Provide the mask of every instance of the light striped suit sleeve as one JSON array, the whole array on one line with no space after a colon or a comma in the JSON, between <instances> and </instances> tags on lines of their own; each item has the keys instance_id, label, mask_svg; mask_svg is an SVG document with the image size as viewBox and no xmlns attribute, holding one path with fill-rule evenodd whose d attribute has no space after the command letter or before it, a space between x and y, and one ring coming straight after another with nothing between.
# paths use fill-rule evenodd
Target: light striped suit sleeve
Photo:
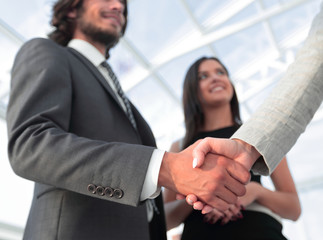
<instances>
[{"instance_id":1,"label":"light striped suit sleeve","mask_svg":"<svg viewBox=\"0 0 323 240\"><path fill-rule=\"evenodd\" d=\"M297 54L294 63L291 64L283 77L270 95L251 117L231 138L240 139L255 147L263 157L256 162L252 169L255 172L264 175L271 174L282 159L295 143L299 136L304 132L306 127L319 107L323 99L323 5L322 3L320 11L313 21L310 32L302 47Z\"/></svg>"}]
</instances>

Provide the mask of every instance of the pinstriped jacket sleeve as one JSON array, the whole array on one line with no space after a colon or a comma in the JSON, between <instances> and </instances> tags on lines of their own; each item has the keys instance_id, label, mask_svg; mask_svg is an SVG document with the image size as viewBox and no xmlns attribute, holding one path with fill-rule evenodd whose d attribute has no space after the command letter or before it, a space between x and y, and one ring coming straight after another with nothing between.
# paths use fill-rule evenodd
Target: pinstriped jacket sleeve
<instances>
[{"instance_id":1,"label":"pinstriped jacket sleeve","mask_svg":"<svg viewBox=\"0 0 323 240\"><path fill-rule=\"evenodd\" d=\"M321 4L320 11L313 21L309 34L302 47L297 54L294 62L290 65L285 74L273 91L247 122L231 137L233 138L240 139L255 147L263 157L255 163L252 170L257 173L264 175L271 174L282 158L291 148L295 143L299 136L304 132L306 127L319 107L323 99L323 4Z\"/></svg>"}]
</instances>

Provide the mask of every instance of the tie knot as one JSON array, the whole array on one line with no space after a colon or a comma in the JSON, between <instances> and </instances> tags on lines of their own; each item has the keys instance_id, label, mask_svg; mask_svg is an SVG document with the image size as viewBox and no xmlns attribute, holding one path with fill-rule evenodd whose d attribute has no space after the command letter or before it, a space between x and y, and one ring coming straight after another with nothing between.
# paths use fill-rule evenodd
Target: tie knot
<instances>
[{"instance_id":1,"label":"tie knot","mask_svg":"<svg viewBox=\"0 0 323 240\"><path fill-rule=\"evenodd\" d=\"M105 61L100 64L107 69L108 69L109 72L112 71L112 70L109 64Z\"/></svg>"}]
</instances>

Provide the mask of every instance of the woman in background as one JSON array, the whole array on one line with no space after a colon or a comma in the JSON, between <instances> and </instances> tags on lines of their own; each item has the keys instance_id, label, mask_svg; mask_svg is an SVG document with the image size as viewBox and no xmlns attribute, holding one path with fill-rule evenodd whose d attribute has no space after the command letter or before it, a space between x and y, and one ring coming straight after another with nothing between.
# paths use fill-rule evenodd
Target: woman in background
<instances>
[{"instance_id":1,"label":"woman in background","mask_svg":"<svg viewBox=\"0 0 323 240\"><path fill-rule=\"evenodd\" d=\"M256 176L251 173L251 182L246 186L247 190L246 195L240 198L238 204L232 206L225 212L220 212L215 209L210 213L204 215L199 211L193 211L192 207L186 204L185 200L176 200L176 193L165 188L164 196L167 226L168 230L175 227L184 222L184 229L182 235L182 240L232 239L286 239L282 233L281 218L297 220L301 212L300 204L295 185L288 167L286 158L284 158L270 177L275 187L275 192L267 189L261 185L260 176ZM170 152L178 152L200 139L207 137L228 138L240 127L241 123L239 108L239 104L235 90L229 78L229 74L226 68L216 57L201 57L189 69L185 77L183 95L183 105L184 109L186 133L184 138L173 143Z\"/></svg>"}]
</instances>

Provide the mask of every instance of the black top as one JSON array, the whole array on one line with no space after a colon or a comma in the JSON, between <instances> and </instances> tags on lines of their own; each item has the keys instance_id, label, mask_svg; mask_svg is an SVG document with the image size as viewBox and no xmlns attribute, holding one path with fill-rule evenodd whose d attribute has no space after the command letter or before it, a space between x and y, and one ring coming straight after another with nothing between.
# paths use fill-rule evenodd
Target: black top
<instances>
[{"instance_id":1,"label":"black top","mask_svg":"<svg viewBox=\"0 0 323 240\"><path fill-rule=\"evenodd\" d=\"M236 239L242 240L246 239L251 240L275 240L286 239L282 234L282 225L274 218L264 213L253 211L242 211L243 218L235 221L231 221L225 225L221 225L221 220L214 224L211 224L204 221L204 215L199 211L194 211L186 218L182 236L182 240L238 240ZM216 130L198 133L194 138L191 143L193 143L197 140L207 137L226 138L230 138L239 127L232 126ZM260 183L260 175L253 175L251 171L251 180Z\"/></svg>"}]
</instances>

